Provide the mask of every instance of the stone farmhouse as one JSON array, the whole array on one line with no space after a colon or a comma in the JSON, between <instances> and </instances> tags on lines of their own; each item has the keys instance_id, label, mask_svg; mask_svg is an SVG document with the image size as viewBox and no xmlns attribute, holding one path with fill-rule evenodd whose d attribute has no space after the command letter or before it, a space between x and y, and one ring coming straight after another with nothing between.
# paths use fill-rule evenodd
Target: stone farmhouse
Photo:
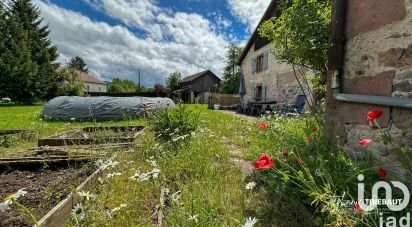
<instances>
[{"instance_id":1,"label":"stone farmhouse","mask_svg":"<svg viewBox=\"0 0 412 227\"><path fill-rule=\"evenodd\" d=\"M258 33L258 29L261 24L274 16L278 15L277 5L275 0L273 0L268 7L244 49L238 62L239 65L244 75L246 91L243 101L247 102L260 101L264 101L268 102L275 101L280 105L285 104L294 104L297 96L303 94L296 79L292 68L290 65L278 62L272 52L272 46L269 40L261 37ZM302 76L298 71L298 78Z\"/></svg>"}]
</instances>

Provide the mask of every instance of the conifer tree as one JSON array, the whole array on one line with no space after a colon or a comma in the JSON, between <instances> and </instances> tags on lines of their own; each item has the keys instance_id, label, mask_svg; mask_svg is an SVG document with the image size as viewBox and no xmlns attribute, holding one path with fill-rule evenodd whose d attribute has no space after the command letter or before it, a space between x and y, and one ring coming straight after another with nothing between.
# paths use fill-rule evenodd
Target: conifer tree
<instances>
[{"instance_id":1,"label":"conifer tree","mask_svg":"<svg viewBox=\"0 0 412 227\"><path fill-rule=\"evenodd\" d=\"M3 45L0 51L0 89L3 93L2 95L10 98L15 101L30 102L35 98L35 92L29 88L35 79L38 69L37 65L33 62L29 46L28 32L24 30L23 26L19 22L18 18L13 15L7 14L3 29L2 30L2 41Z\"/></svg>"},{"instance_id":2,"label":"conifer tree","mask_svg":"<svg viewBox=\"0 0 412 227\"><path fill-rule=\"evenodd\" d=\"M85 66L87 66L85 62L81 57L77 56L72 58L71 59L68 65L68 68L76 69L83 72L88 73L88 68Z\"/></svg>"},{"instance_id":3,"label":"conifer tree","mask_svg":"<svg viewBox=\"0 0 412 227\"><path fill-rule=\"evenodd\" d=\"M50 32L48 25L43 25L39 9L29 0L12 0L10 4L10 17L14 17L17 22L22 29L22 32L26 33L27 46L32 63L36 65L37 69L36 72L30 72L30 74L34 74L30 80L26 80L25 83L27 85L26 89L32 94L32 99L48 99L53 97L57 92L58 83L60 79L56 71L59 65L55 62L58 56L58 52L56 47L52 45L51 41L48 36ZM22 99L27 99L26 97L22 97Z\"/></svg>"}]
</instances>

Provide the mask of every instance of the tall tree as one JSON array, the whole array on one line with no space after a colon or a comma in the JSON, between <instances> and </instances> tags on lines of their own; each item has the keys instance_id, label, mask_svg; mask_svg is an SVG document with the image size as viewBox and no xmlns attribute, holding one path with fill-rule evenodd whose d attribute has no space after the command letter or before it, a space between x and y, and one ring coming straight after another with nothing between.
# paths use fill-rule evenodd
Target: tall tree
<instances>
[{"instance_id":1,"label":"tall tree","mask_svg":"<svg viewBox=\"0 0 412 227\"><path fill-rule=\"evenodd\" d=\"M166 81L167 92L172 93L178 89L179 89L180 84L182 77L180 72L174 72L170 74Z\"/></svg>"},{"instance_id":2,"label":"tall tree","mask_svg":"<svg viewBox=\"0 0 412 227\"><path fill-rule=\"evenodd\" d=\"M85 62L81 57L77 56L76 57L72 57L69 63L68 62L68 67L74 69L76 69L83 72L88 73L88 68L85 66L87 66Z\"/></svg>"},{"instance_id":3,"label":"tall tree","mask_svg":"<svg viewBox=\"0 0 412 227\"><path fill-rule=\"evenodd\" d=\"M8 13L4 25L1 29L2 40L2 44L0 47L0 89L1 95L9 97L14 101L31 102L36 96L37 90L32 88L32 85L38 72L38 66L33 62L29 44L28 33L15 15Z\"/></svg>"},{"instance_id":4,"label":"tall tree","mask_svg":"<svg viewBox=\"0 0 412 227\"><path fill-rule=\"evenodd\" d=\"M279 3L279 8L281 12L280 16L267 21L263 23L259 30L260 35L269 39L272 43L275 56L280 62L284 62L296 66L304 67L316 73L316 81L320 85L325 84L326 80L327 66L327 54L330 47L329 29L331 14L331 0L281 0Z\"/></svg>"},{"instance_id":5,"label":"tall tree","mask_svg":"<svg viewBox=\"0 0 412 227\"><path fill-rule=\"evenodd\" d=\"M226 56L225 65L223 78L222 87L223 92L229 94L234 94L239 92L240 78L240 71L237 67L237 62L242 52L242 48L237 45L233 43L232 43L227 47L225 48L227 49Z\"/></svg>"},{"instance_id":6,"label":"tall tree","mask_svg":"<svg viewBox=\"0 0 412 227\"><path fill-rule=\"evenodd\" d=\"M29 0L10 0L10 11L6 21L10 21L7 26L10 33L14 33L16 36L11 38L8 48L14 49L13 44L18 45L21 51L15 52L15 50L10 53L17 59L24 57L22 55L30 57L25 63L29 65L33 63L33 66L28 66L26 70L31 70L26 77L18 73L9 75L13 81L19 81L18 87L21 87L25 92L20 94L15 90L10 87L11 92L14 92L17 100L26 101L32 101L36 99L47 99L56 95L59 81L62 78L59 78L56 70L59 65L55 62L58 56L57 48L53 46L48 36L50 31L47 25L42 25L42 20L39 9ZM9 67L14 70L11 61Z\"/></svg>"}]
</instances>

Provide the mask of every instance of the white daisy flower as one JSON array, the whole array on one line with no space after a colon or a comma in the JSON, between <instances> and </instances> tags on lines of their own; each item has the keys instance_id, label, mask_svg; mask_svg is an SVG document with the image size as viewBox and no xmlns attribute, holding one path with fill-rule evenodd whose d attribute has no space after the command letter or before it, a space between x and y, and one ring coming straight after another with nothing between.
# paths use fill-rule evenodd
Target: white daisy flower
<instances>
[{"instance_id":1,"label":"white daisy flower","mask_svg":"<svg viewBox=\"0 0 412 227\"><path fill-rule=\"evenodd\" d=\"M0 212L3 212L11 208L9 207L12 203L12 201L13 200L9 199L7 200L6 200L1 203L0 204Z\"/></svg>"},{"instance_id":2,"label":"white daisy flower","mask_svg":"<svg viewBox=\"0 0 412 227\"><path fill-rule=\"evenodd\" d=\"M74 208L73 208L71 213L72 217L73 217L79 220L83 220L85 217L85 206L83 204L79 203L77 204L76 204Z\"/></svg>"},{"instance_id":3,"label":"white daisy flower","mask_svg":"<svg viewBox=\"0 0 412 227\"><path fill-rule=\"evenodd\" d=\"M250 182L246 184L245 189L248 190L253 190L253 189L256 185L256 183L254 182Z\"/></svg>"},{"instance_id":4,"label":"white daisy flower","mask_svg":"<svg viewBox=\"0 0 412 227\"><path fill-rule=\"evenodd\" d=\"M76 193L82 197L84 197L88 200L91 198L95 198L96 196L95 194L91 193L88 191L87 192L81 191L82 192L78 192Z\"/></svg>"},{"instance_id":5,"label":"white daisy flower","mask_svg":"<svg viewBox=\"0 0 412 227\"><path fill-rule=\"evenodd\" d=\"M116 177L114 176L119 176L123 175L119 172L114 172L116 173L111 173L107 174L106 178L110 179L111 178Z\"/></svg>"},{"instance_id":6,"label":"white daisy flower","mask_svg":"<svg viewBox=\"0 0 412 227\"><path fill-rule=\"evenodd\" d=\"M171 195L171 198L173 202L178 203L178 201L181 197L182 194L180 190Z\"/></svg>"},{"instance_id":7,"label":"white daisy flower","mask_svg":"<svg viewBox=\"0 0 412 227\"><path fill-rule=\"evenodd\" d=\"M153 179L157 179L160 173L160 169L156 168L154 168L151 173L153 178Z\"/></svg>"},{"instance_id":8,"label":"white daisy flower","mask_svg":"<svg viewBox=\"0 0 412 227\"><path fill-rule=\"evenodd\" d=\"M28 193L27 192L25 189L25 188L18 190L18 192L14 194L13 198L16 199L17 199L22 196L23 196Z\"/></svg>"},{"instance_id":9,"label":"white daisy flower","mask_svg":"<svg viewBox=\"0 0 412 227\"><path fill-rule=\"evenodd\" d=\"M25 196L27 194L27 190L26 192L25 188L21 188L23 189L19 189L18 192L15 193L10 195L4 199L4 201L0 203L0 212L4 212L6 210L10 209L10 205L13 203L13 199L15 199L15 200L21 197L21 196Z\"/></svg>"},{"instance_id":10,"label":"white daisy flower","mask_svg":"<svg viewBox=\"0 0 412 227\"><path fill-rule=\"evenodd\" d=\"M246 223L243 225L241 226L244 227L252 227L256 224L258 220L254 217L253 218L249 217L246 219Z\"/></svg>"},{"instance_id":11,"label":"white daisy flower","mask_svg":"<svg viewBox=\"0 0 412 227\"><path fill-rule=\"evenodd\" d=\"M191 221L195 221L193 222L198 223L198 218L196 218L200 215L196 214L194 215L188 216L190 217L186 220Z\"/></svg>"},{"instance_id":12,"label":"white daisy flower","mask_svg":"<svg viewBox=\"0 0 412 227\"><path fill-rule=\"evenodd\" d=\"M149 160L145 160L153 167L157 167L157 164L155 160L147 159Z\"/></svg>"}]
</instances>

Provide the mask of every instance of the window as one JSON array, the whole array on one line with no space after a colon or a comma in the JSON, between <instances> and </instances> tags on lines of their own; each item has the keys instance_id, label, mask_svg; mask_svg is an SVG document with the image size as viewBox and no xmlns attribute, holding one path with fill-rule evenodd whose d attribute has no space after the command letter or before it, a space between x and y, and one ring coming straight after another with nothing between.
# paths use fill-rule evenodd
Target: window
<instances>
[{"instance_id":1,"label":"window","mask_svg":"<svg viewBox=\"0 0 412 227\"><path fill-rule=\"evenodd\" d=\"M262 98L262 87L263 86L259 85L257 87L256 85L255 94L255 99L256 101L260 101Z\"/></svg>"},{"instance_id":2,"label":"window","mask_svg":"<svg viewBox=\"0 0 412 227\"><path fill-rule=\"evenodd\" d=\"M262 71L263 71L263 59L264 55L262 55L264 54L260 55L257 57L256 64L256 72L258 73Z\"/></svg>"},{"instance_id":3,"label":"window","mask_svg":"<svg viewBox=\"0 0 412 227\"><path fill-rule=\"evenodd\" d=\"M90 91L90 88L88 84L87 87L87 91Z\"/></svg>"},{"instance_id":4,"label":"window","mask_svg":"<svg viewBox=\"0 0 412 227\"><path fill-rule=\"evenodd\" d=\"M268 52L264 52L263 54L257 56L257 58L252 59L252 73L258 73L268 69L268 56L269 58Z\"/></svg>"}]
</instances>

